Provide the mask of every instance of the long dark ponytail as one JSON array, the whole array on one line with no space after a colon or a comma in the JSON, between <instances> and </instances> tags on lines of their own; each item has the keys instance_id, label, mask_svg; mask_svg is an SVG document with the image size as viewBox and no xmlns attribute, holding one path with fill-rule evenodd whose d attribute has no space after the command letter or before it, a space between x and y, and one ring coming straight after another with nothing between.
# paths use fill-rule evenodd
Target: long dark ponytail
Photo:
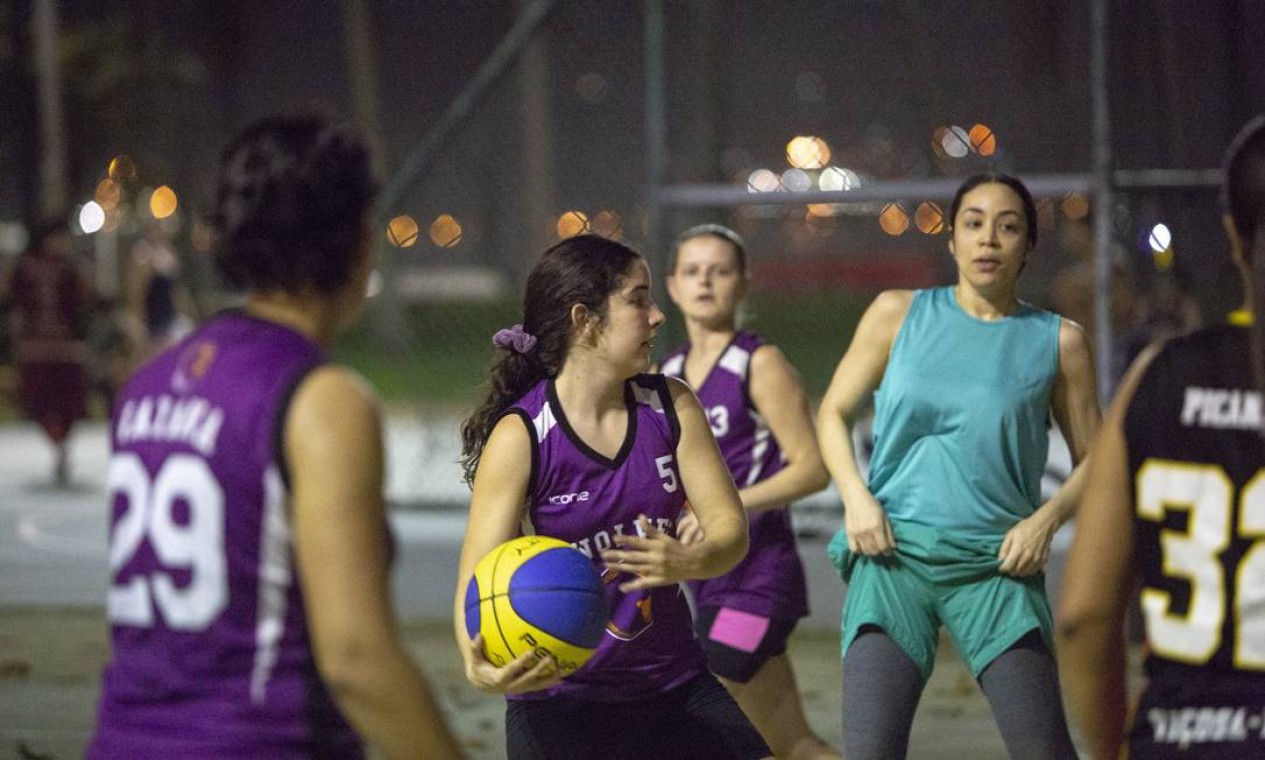
<instances>
[{"instance_id":1,"label":"long dark ponytail","mask_svg":"<svg viewBox=\"0 0 1265 760\"><path fill-rule=\"evenodd\" d=\"M527 278L523 301L522 331L536 339L529 349L521 339L516 345L506 339L492 365L485 399L463 423L461 430L462 444L462 464L466 481L472 483L484 447L495 425L506 409L541 379L556 377L565 362L571 343L571 307L579 303L605 320L609 295L619 288L639 254L628 246L597 235L581 235L565 239L546 250Z\"/></svg>"},{"instance_id":2,"label":"long dark ponytail","mask_svg":"<svg viewBox=\"0 0 1265 760\"><path fill-rule=\"evenodd\" d=\"M1244 269L1250 291L1253 314L1252 341L1252 364L1258 392L1265 398L1265 114L1255 118L1240 131L1227 152L1224 202L1243 246ZM1265 437L1265 421L1261 433Z\"/></svg>"}]
</instances>

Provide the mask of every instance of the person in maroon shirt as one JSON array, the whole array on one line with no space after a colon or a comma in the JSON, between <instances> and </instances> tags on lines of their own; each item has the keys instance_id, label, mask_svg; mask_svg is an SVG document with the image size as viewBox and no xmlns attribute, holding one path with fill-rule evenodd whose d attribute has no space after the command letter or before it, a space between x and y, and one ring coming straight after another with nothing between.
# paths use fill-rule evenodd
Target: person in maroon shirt
<instances>
[{"instance_id":1,"label":"person in maroon shirt","mask_svg":"<svg viewBox=\"0 0 1265 760\"><path fill-rule=\"evenodd\" d=\"M31 245L18 261L8 283L10 333L19 372L19 393L23 410L27 417L39 424L54 447L54 479L64 485L69 477L67 443L73 424L86 416L88 348L85 341L90 292L73 259L73 240L63 223L47 223L33 232Z\"/></svg>"}]
</instances>

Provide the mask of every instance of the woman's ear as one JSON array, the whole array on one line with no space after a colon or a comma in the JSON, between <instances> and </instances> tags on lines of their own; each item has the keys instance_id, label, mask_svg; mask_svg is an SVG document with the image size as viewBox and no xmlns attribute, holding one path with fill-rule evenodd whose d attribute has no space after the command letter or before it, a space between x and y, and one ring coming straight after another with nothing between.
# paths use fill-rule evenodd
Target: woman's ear
<instances>
[{"instance_id":1,"label":"woman's ear","mask_svg":"<svg viewBox=\"0 0 1265 760\"><path fill-rule=\"evenodd\" d=\"M582 337L588 335L596 324L595 316L591 310L583 304L572 304L570 311L571 328L574 335Z\"/></svg>"}]
</instances>

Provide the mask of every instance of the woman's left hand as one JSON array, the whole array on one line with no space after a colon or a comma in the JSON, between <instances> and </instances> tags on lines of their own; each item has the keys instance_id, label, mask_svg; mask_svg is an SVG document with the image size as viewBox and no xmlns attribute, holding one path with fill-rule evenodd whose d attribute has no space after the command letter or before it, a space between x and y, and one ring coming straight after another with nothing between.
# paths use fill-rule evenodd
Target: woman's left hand
<instances>
[{"instance_id":1,"label":"woman's left hand","mask_svg":"<svg viewBox=\"0 0 1265 760\"><path fill-rule=\"evenodd\" d=\"M608 569L635 575L636 579L619 584L619 590L625 593L636 590L671 585L691 577L687 569L690 550L678 540L658 528L643 515L637 520L642 535L619 534L614 538L618 548L601 552L601 556Z\"/></svg>"},{"instance_id":2,"label":"woman's left hand","mask_svg":"<svg viewBox=\"0 0 1265 760\"><path fill-rule=\"evenodd\" d=\"M1057 530L1057 522L1048 519L1039 512L1022 520L1009 530L1005 536L998 557L1001 562L999 570L1003 574L1018 577L1029 576L1041 571L1048 559L1053 537Z\"/></svg>"}]
</instances>

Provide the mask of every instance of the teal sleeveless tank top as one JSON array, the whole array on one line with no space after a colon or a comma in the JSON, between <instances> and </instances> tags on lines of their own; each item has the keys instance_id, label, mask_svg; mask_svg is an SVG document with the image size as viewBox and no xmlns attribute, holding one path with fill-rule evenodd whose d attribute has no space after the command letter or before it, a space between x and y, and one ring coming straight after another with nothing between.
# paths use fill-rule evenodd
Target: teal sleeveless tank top
<instances>
[{"instance_id":1,"label":"teal sleeveless tank top","mask_svg":"<svg viewBox=\"0 0 1265 760\"><path fill-rule=\"evenodd\" d=\"M1022 302L1016 314L996 321L982 321L969 316L957 303L952 287L915 291L910 310L893 344L885 374L875 395L874 447L869 474L869 488L894 521L908 521L970 537L997 538L1040 506L1040 484L1048 453L1048 423L1051 396L1058 371L1059 316Z\"/></svg>"}]
</instances>

